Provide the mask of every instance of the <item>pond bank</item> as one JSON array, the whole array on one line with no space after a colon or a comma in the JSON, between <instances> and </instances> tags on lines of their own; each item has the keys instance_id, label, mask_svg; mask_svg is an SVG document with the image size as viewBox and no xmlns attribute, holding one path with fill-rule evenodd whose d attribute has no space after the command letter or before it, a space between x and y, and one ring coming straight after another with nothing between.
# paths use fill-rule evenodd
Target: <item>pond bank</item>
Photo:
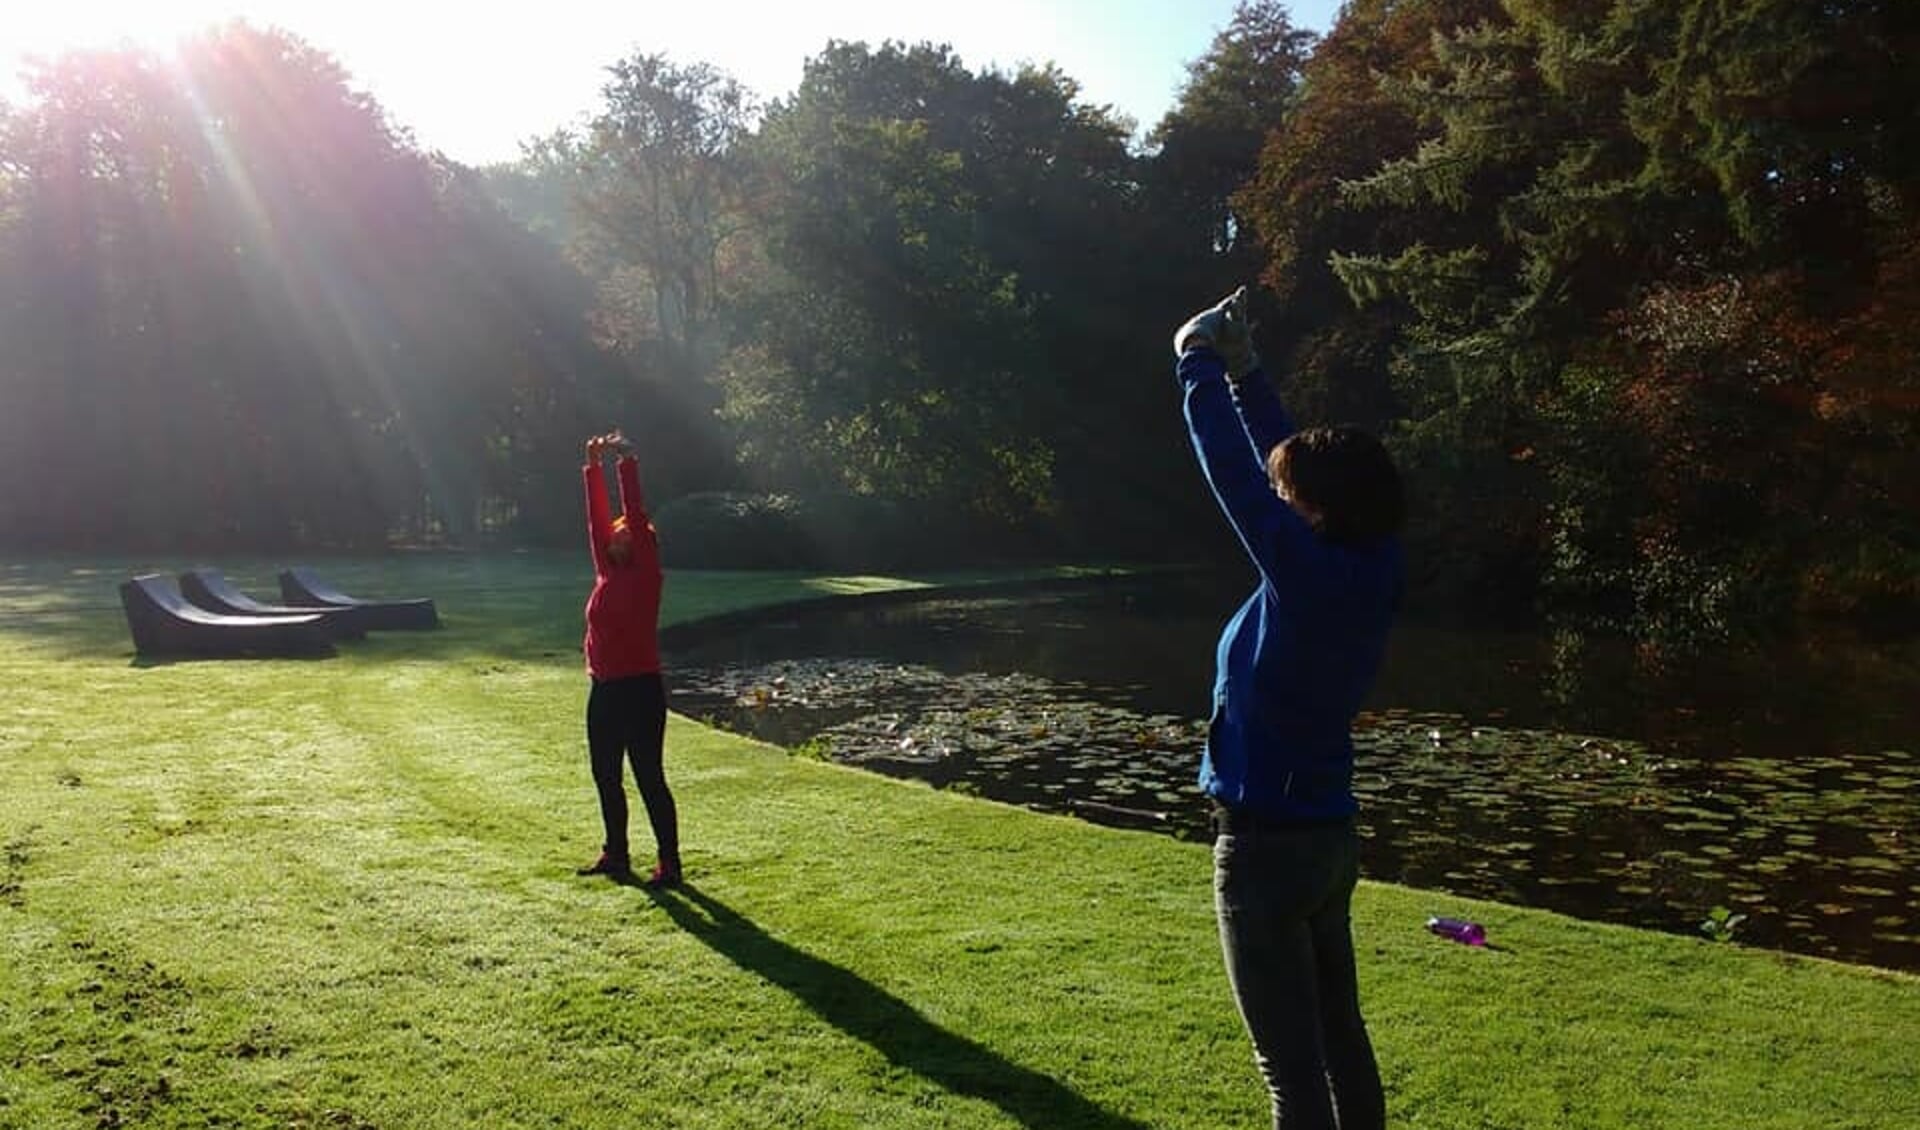
<instances>
[{"instance_id":1,"label":"pond bank","mask_svg":"<svg viewBox=\"0 0 1920 1130\"><path fill-rule=\"evenodd\" d=\"M1897 716L1871 722L1873 695L1900 701L1900 690L1849 665L1840 681L1698 666L1663 684L1602 654L1577 664L1552 640L1447 630L1416 620L1397 636L1375 705L1355 726L1368 876L1686 934L1734 913L1750 943L1899 968L1920 968L1913 875L1920 872L1920 843L1902 831L1920 824L1920 771ZM1167 595L1194 579L1185 575L1030 590L905 592L859 607L812 606L745 618L674 655L675 708L724 727L845 763L1105 823L1204 837L1206 810L1193 785L1213 639L1231 594ZM1777 683L1795 688L1739 712L1725 698Z\"/></svg>"}]
</instances>

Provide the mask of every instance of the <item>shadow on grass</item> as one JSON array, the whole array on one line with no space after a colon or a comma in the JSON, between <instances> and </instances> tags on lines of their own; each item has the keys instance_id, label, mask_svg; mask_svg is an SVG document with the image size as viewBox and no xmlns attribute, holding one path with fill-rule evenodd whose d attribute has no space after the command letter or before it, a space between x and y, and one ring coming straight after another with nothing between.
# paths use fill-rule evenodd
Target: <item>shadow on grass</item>
<instances>
[{"instance_id":1,"label":"shadow on grass","mask_svg":"<svg viewBox=\"0 0 1920 1130\"><path fill-rule=\"evenodd\" d=\"M741 968L788 992L838 1029L869 1044L893 1063L958 1094L990 1102L1019 1123L1034 1130L1145 1130L1145 1124L1108 1111L1054 1079L1012 1062L980 1044L934 1025L907 1003L853 973L769 935L750 920L689 884L676 889L649 892L654 901L681 927Z\"/></svg>"}]
</instances>

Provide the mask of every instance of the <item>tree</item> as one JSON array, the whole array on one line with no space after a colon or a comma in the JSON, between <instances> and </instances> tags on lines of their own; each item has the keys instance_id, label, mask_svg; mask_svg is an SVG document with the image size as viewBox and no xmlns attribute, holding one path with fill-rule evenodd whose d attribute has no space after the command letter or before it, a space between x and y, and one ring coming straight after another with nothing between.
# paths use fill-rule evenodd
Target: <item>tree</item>
<instances>
[{"instance_id":1,"label":"tree","mask_svg":"<svg viewBox=\"0 0 1920 1130\"><path fill-rule=\"evenodd\" d=\"M1084 326L1103 298L1124 286L1125 272L1089 270L1126 259L1111 225L1127 210L1130 164L1120 127L1105 112L1079 105L1077 87L1052 68L974 75L945 47L835 44L811 61L796 95L771 109L752 149L766 196L754 263L733 303L740 348L721 370L728 417L741 429L747 464L786 483L901 497L948 514L947 524L991 521L1001 528L1057 513L1060 439L1072 419L1062 398L1106 359L1110 345Z\"/></svg>"},{"instance_id":2,"label":"tree","mask_svg":"<svg viewBox=\"0 0 1920 1130\"><path fill-rule=\"evenodd\" d=\"M1389 359L1409 314L1400 303L1376 302L1358 305L1332 269L1336 256L1391 252L1489 221L1446 209L1369 206L1344 189L1389 162L1410 155L1438 130L1420 98L1407 98L1407 91L1429 89L1442 68L1434 49L1439 36L1495 17L1499 0L1428 0L1419 3L1366 0L1349 5L1303 68L1298 99L1267 137L1255 171L1233 199L1259 236L1264 259L1259 278L1277 302L1262 322L1279 360L1295 377L1300 408L1310 417L1356 421L1381 430L1404 411L1389 387Z\"/></svg>"},{"instance_id":3,"label":"tree","mask_svg":"<svg viewBox=\"0 0 1920 1130\"><path fill-rule=\"evenodd\" d=\"M718 296L722 248L740 228L739 207L744 184L735 149L747 133L756 108L750 94L734 79L708 64L676 65L660 54L640 54L613 64L603 94L607 104L592 123L587 140L573 148L580 177L578 200L592 237L590 253L609 268L636 268L640 277L625 283L644 285L651 297L650 317L635 320L636 310L611 293L612 304L623 311L616 337L628 343L641 336L655 338L669 346L671 361L705 372L718 355L712 333Z\"/></svg>"},{"instance_id":4,"label":"tree","mask_svg":"<svg viewBox=\"0 0 1920 1130\"><path fill-rule=\"evenodd\" d=\"M1864 536L1897 561L1911 537L1887 539L1834 491L1847 474L1808 437L1839 434L1807 416L1806 405L1901 402L1901 395L1848 399L1832 389L1865 376L1817 325L1884 341L1873 313L1912 231L1912 161L1888 141L1912 135L1911 110L1849 81L1856 75L1896 78L1915 20L1894 4L1815 6L1780 0L1670 4L1623 0L1603 6L1505 0L1498 14L1434 37L1431 70L1384 70L1378 89L1398 102L1425 139L1340 185L1340 210L1361 209L1375 234L1343 233L1329 257L1349 293L1402 320L1392 333L1402 444L1422 482L1490 548L1454 547L1462 557L1506 558L1549 582L1549 592L1622 611L1646 627L1726 623L1732 610L1780 608L1811 561L1853 557ZM1310 158L1280 159L1265 171L1277 276L1301 282L1328 227L1314 208ZM1841 450L1892 450L1891 433L1852 431ZM1811 528L1804 515L1851 515L1837 546L1831 521ZM1901 389L1900 379L1877 367L1870 381Z\"/></svg>"},{"instance_id":5,"label":"tree","mask_svg":"<svg viewBox=\"0 0 1920 1130\"><path fill-rule=\"evenodd\" d=\"M1293 25L1287 6L1279 0L1238 0L1228 24L1216 34L1206 54L1188 64L1188 76L1173 107L1148 138L1158 151L1153 167L1160 192L1158 204L1178 216L1191 233L1189 247L1214 255L1225 255L1254 244L1247 229L1249 216L1235 206L1234 195L1252 177L1268 134L1282 123L1298 95L1302 70L1313 51L1317 36Z\"/></svg>"},{"instance_id":6,"label":"tree","mask_svg":"<svg viewBox=\"0 0 1920 1130\"><path fill-rule=\"evenodd\" d=\"M0 122L0 323L9 347L0 359L0 530L10 541L68 548L259 549L299 545L384 545L391 536L465 538L510 523L540 529L537 512L574 465L576 437L599 420L615 364L589 338L589 289L555 252L501 215L458 168L422 157L332 59L284 33L234 24L192 40L173 58L132 49L66 55L32 75L28 101Z\"/></svg>"},{"instance_id":7,"label":"tree","mask_svg":"<svg viewBox=\"0 0 1920 1130\"><path fill-rule=\"evenodd\" d=\"M195 43L177 67L134 50L72 54L40 70L9 140L21 181L21 240L9 265L25 280L14 341L26 355L20 411L31 421L29 443L9 453L29 467L62 469L59 490L17 498L23 533L52 541L151 543L169 535L186 544L287 537L299 514L284 501L303 466L325 472L356 445L353 429L340 426L326 451L305 452L289 421L335 426L364 405L356 389L337 388L303 363L268 323L301 318L273 265L343 233L318 229L352 214L351 197L326 218L294 202L314 197L328 157L362 174L355 184L377 193L395 184L383 175L391 142L375 107L347 93L332 62L284 37L237 25ZM279 114L296 105L306 129L296 154ZM144 498L125 483L169 484L166 499ZM405 196L391 191L384 202L398 212Z\"/></svg>"}]
</instances>

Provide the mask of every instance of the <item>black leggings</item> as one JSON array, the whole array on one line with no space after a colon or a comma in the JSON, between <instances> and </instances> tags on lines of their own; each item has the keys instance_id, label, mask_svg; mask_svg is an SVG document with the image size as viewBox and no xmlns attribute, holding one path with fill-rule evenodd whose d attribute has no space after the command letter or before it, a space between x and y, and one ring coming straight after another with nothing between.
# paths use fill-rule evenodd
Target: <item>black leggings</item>
<instances>
[{"instance_id":1,"label":"black leggings","mask_svg":"<svg viewBox=\"0 0 1920 1130\"><path fill-rule=\"evenodd\" d=\"M587 705L587 733L592 774L598 794L605 832L604 851L615 859L628 860L628 805L624 787L623 760L630 758L661 861L678 865L677 811L663 771L663 751L666 714L665 690L661 675L653 674L593 682Z\"/></svg>"}]
</instances>

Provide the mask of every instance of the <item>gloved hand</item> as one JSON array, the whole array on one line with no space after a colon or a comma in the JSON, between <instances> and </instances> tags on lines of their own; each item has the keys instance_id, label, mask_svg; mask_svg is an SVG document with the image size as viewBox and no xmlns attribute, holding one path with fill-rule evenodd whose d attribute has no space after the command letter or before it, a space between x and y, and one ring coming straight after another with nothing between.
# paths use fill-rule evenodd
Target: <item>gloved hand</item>
<instances>
[{"instance_id":1,"label":"gloved hand","mask_svg":"<svg viewBox=\"0 0 1920 1130\"><path fill-rule=\"evenodd\" d=\"M1246 288L1241 286L1217 304L1193 316L1174 335L1174 349L1177 357L1190 348L1205 346L1220 354L1231 376L1238 379L1259 366L1259 360L1252 343L1253 326L1248 317Z\"/></svg>"}]
</instances>

